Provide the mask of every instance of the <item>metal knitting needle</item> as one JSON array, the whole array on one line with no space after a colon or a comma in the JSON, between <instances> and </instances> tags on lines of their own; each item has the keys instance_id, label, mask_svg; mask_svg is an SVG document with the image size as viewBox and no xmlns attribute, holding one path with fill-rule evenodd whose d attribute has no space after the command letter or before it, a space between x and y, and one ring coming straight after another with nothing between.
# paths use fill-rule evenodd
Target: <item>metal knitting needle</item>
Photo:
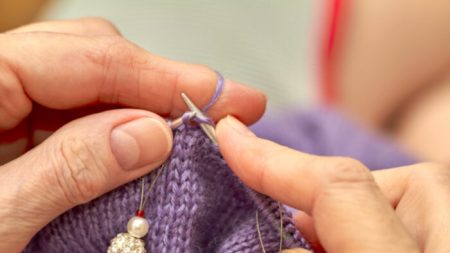
<instances>
[{"instance_id":1,"label":"metal knitting needle","mask_svg":"<svg viewBox=\"0 0 450 253\"><path fill-rule=\"evenodd\" d=\"M184 101L190 110L194 113L195 113L195 116L199 118L208 119L208 117L193 103L185 93L181 93L181 95ZM217 144L217 141L214 127L206 123L199 123L200 126L205 133L208 137L213 143L213 144Z\"/></svg>"}]
</instances>

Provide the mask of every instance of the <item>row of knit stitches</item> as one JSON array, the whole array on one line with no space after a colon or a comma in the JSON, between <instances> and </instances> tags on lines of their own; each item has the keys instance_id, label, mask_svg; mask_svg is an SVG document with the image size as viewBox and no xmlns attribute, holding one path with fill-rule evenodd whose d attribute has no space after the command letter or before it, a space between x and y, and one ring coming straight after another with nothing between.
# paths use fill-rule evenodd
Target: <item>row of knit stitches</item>
<instances>
[{"instance_id":1,"label":"row of knit stitches","mask_svg":"<svg viewBox=\"0 0 450 253\"><path fill-rule=\"evenodd\" d=\"M247 212L245 216L241 216L242 222L238 225L234 231L234 234L221 243L223 243L220 252L223 253L237 253L244 252L246 253L263 252L259 242L258 234L257 234L255 217L254 212ZM276 232L273 228L266 224L262 224L260 228L266 252L275 252L278 248L278 237Z\"/></svg>"},{"instance_id":2,"label":"row of knit stitches","mask_svg":"<svg viewBox=\"0 0 450 253\"><path fill-rule=\"evenodd\" d=\"M198 138L201 145L196 153L200 160L196 173L200 173L202 190L204 198L200 204L203 210L201 218L195 222L198 229L197 233L203 252L227 252L228 246L227 242L232 241L236 238L241 238L240 227L248 218L248 211L252 209L253 204L246 194L243 186L232 173L220 155L217 147L211 144L209 140L205 138ZM247 243L255 245L256 240L252 242ZM243 252L238 250L237 252Z\"/></svg>"},{"instance_id":3,"label":"row of knit stitches","mask_svg":"<svg viewBox=\"0 0 450 253\"><path fill-rule=\"evenodd\" d=\"M90 230L90 241L92 249L92 253L101 251L98 249L101 248L102 252L106 252L112 238L114 238L119 232L126 232L126 228L128 221L137 209L140 198L140 193L141 181L137 179L93 201L87 205L83 206L86 210L83 216L89 215L91 220L97 219L100 223L98 227L92 227L88 224L83 231ZM71 252L74 252L73 247ZM81 252L88 252L79 250ZM82 249L84 250L84 244Z\"/></svg>"},{"instance_id":4,"label":"row of knit stitches","mask_svg":"<svg viewBox=\"0 0 450 253\"><path fill-rule=\"evenodd\" d=\"M255 201L257 210L258 210L260 219L260 225L268 224L272 229L280 230L280 214L282 215L283 237L283 248L287 248L300 247L304 248L309 249L310 247L309 243L302 237L300 233L295 227L293 223L291 214L287 211L285 207L278 202L262 194L256 192L248 188L248 192L252 199Z\"/></svg>"},{"instance_id":5,"label":"row of knit stitches","mask_svg":"<svg viewBox=\"0 0 450 253\"><path fill-rule=\"evenodd\" d=\"M154 224L150 231L147 248L149 252L159 252L163 253L168 252L190 252L192 225L193 216L197 210L196 189L197 185L194 183L196 180L195 174L190 173L193 157L189 151L195 140L191 137L185 134L185 130L181 130L175 134L174 140L174 144L171 157L168 162L165 170L158 180L157 188L154 191L155 198L149 205L153 202L157 207L153 220Z\"/></svg>"},{"instance_id":6,"label":"row of knit stitches","mask_svg":"<svg viewBox=\"0 0 450 253\"><path fill-rule=\"evenodd\" d=\"M223 226L224 223L220 223L218 218L226 208L217 208L224 202L219 202L221 199L221 189L224 185L223 178L217 178L216 173L221 170L224 165L218 154L217 149L212 145L210 140L205 135L198 127L190 127L184 134L191 137L193 141L189 147L192 156L191 161L190 173L196 177L193 183L195 186L195 192L190 193L195 196L195 202L197 207L196 211L192 216L192 221L193 231L191 234L191 250L196 253L205 252L217 252L213 249L208 248L208 243L212 241L221 240L216 226Z\"/></svg>"}]
</instances>

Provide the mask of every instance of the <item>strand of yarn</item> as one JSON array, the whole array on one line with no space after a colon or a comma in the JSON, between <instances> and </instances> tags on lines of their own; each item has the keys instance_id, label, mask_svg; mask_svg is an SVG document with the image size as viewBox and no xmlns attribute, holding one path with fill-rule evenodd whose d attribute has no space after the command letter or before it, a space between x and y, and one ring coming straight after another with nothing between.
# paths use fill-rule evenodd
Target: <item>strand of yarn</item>
<instances>
[{"instance_id":1,"label":"strand of yarn","mask_svg":"<svg viewBox=\"0 0 450 253\"><path fill-rule=\"evenodd\" d=\"M207 112L214 104L218 99L222 93L224 86L225 80L224 82L224 77L217 71L215 71L217 76L217 83L216 87L215 92L213 95L213 96L207 105L203 107L203 112Z\"/></svg>"},{"instance_id":2,"label":"strand of yarn","mask_svg":"<svg viewBox=\"0 0 450 253\"><path fill-rule=\"evenodd\" d=\"M214 93L208 104L203 107L202 111L205 113L213 106L223 92L225 82L224 78L220 72L216 71L215 71L217 78L216 88ZM203 117L191 111L186 111L182 116L182 120L184 124L185 125L186 125L190 122L194 122L198 124L203 123L208 124L214 126L214 122L208 117Z\"/></svg>"}]
</instances>

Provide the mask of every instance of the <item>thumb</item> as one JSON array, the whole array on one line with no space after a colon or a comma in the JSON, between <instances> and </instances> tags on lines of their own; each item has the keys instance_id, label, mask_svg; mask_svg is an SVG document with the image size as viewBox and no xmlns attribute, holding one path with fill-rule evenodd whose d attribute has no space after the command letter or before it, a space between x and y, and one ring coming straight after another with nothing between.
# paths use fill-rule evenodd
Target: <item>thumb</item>
<instances>
[{"instance_id":1,"label":"thumb","mask_svg":"<svg viewBox=\"0 0 450 253\"><path fill-rule=\"evenodd\" d=\"M0 167L0 219L2 223L0 227L0 252L18 252L26 245L33 235L49 222L63 212L75 206L89 201L121 185L147 173L162 164L169 155L172 145L172 133L164 120L155 114L146 111L130 109L121 109L94 114L71 122L60 129L40 145L17 159Z\"/></svg>"}]
</instances>

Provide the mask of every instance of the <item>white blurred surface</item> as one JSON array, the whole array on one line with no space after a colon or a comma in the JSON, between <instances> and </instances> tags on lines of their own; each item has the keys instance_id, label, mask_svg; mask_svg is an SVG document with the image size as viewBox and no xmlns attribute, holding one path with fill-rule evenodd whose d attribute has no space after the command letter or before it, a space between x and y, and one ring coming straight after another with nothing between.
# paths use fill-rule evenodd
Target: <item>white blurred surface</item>
<instances>
[{"instance_id":1,"label":"white blurred surface","mask_svg":"<svg viewBox=\"0 0 450 253\"><path fill-rule=\"evenodd\" d=\"M173 59L194 63L205 64L222 72L225 76L264 90L269 95L269 107L273 109L280 108L294 104L310 104L317 96L317 51L318 26L312 21L317 20L318 13L313 0L224 0L220 1L206 0L61 0L53 2L43 19L56 19L75 18L85 16L99 16L107 18L115 23L125 37L152 52Z\"/></svg>"}]
</instances>

